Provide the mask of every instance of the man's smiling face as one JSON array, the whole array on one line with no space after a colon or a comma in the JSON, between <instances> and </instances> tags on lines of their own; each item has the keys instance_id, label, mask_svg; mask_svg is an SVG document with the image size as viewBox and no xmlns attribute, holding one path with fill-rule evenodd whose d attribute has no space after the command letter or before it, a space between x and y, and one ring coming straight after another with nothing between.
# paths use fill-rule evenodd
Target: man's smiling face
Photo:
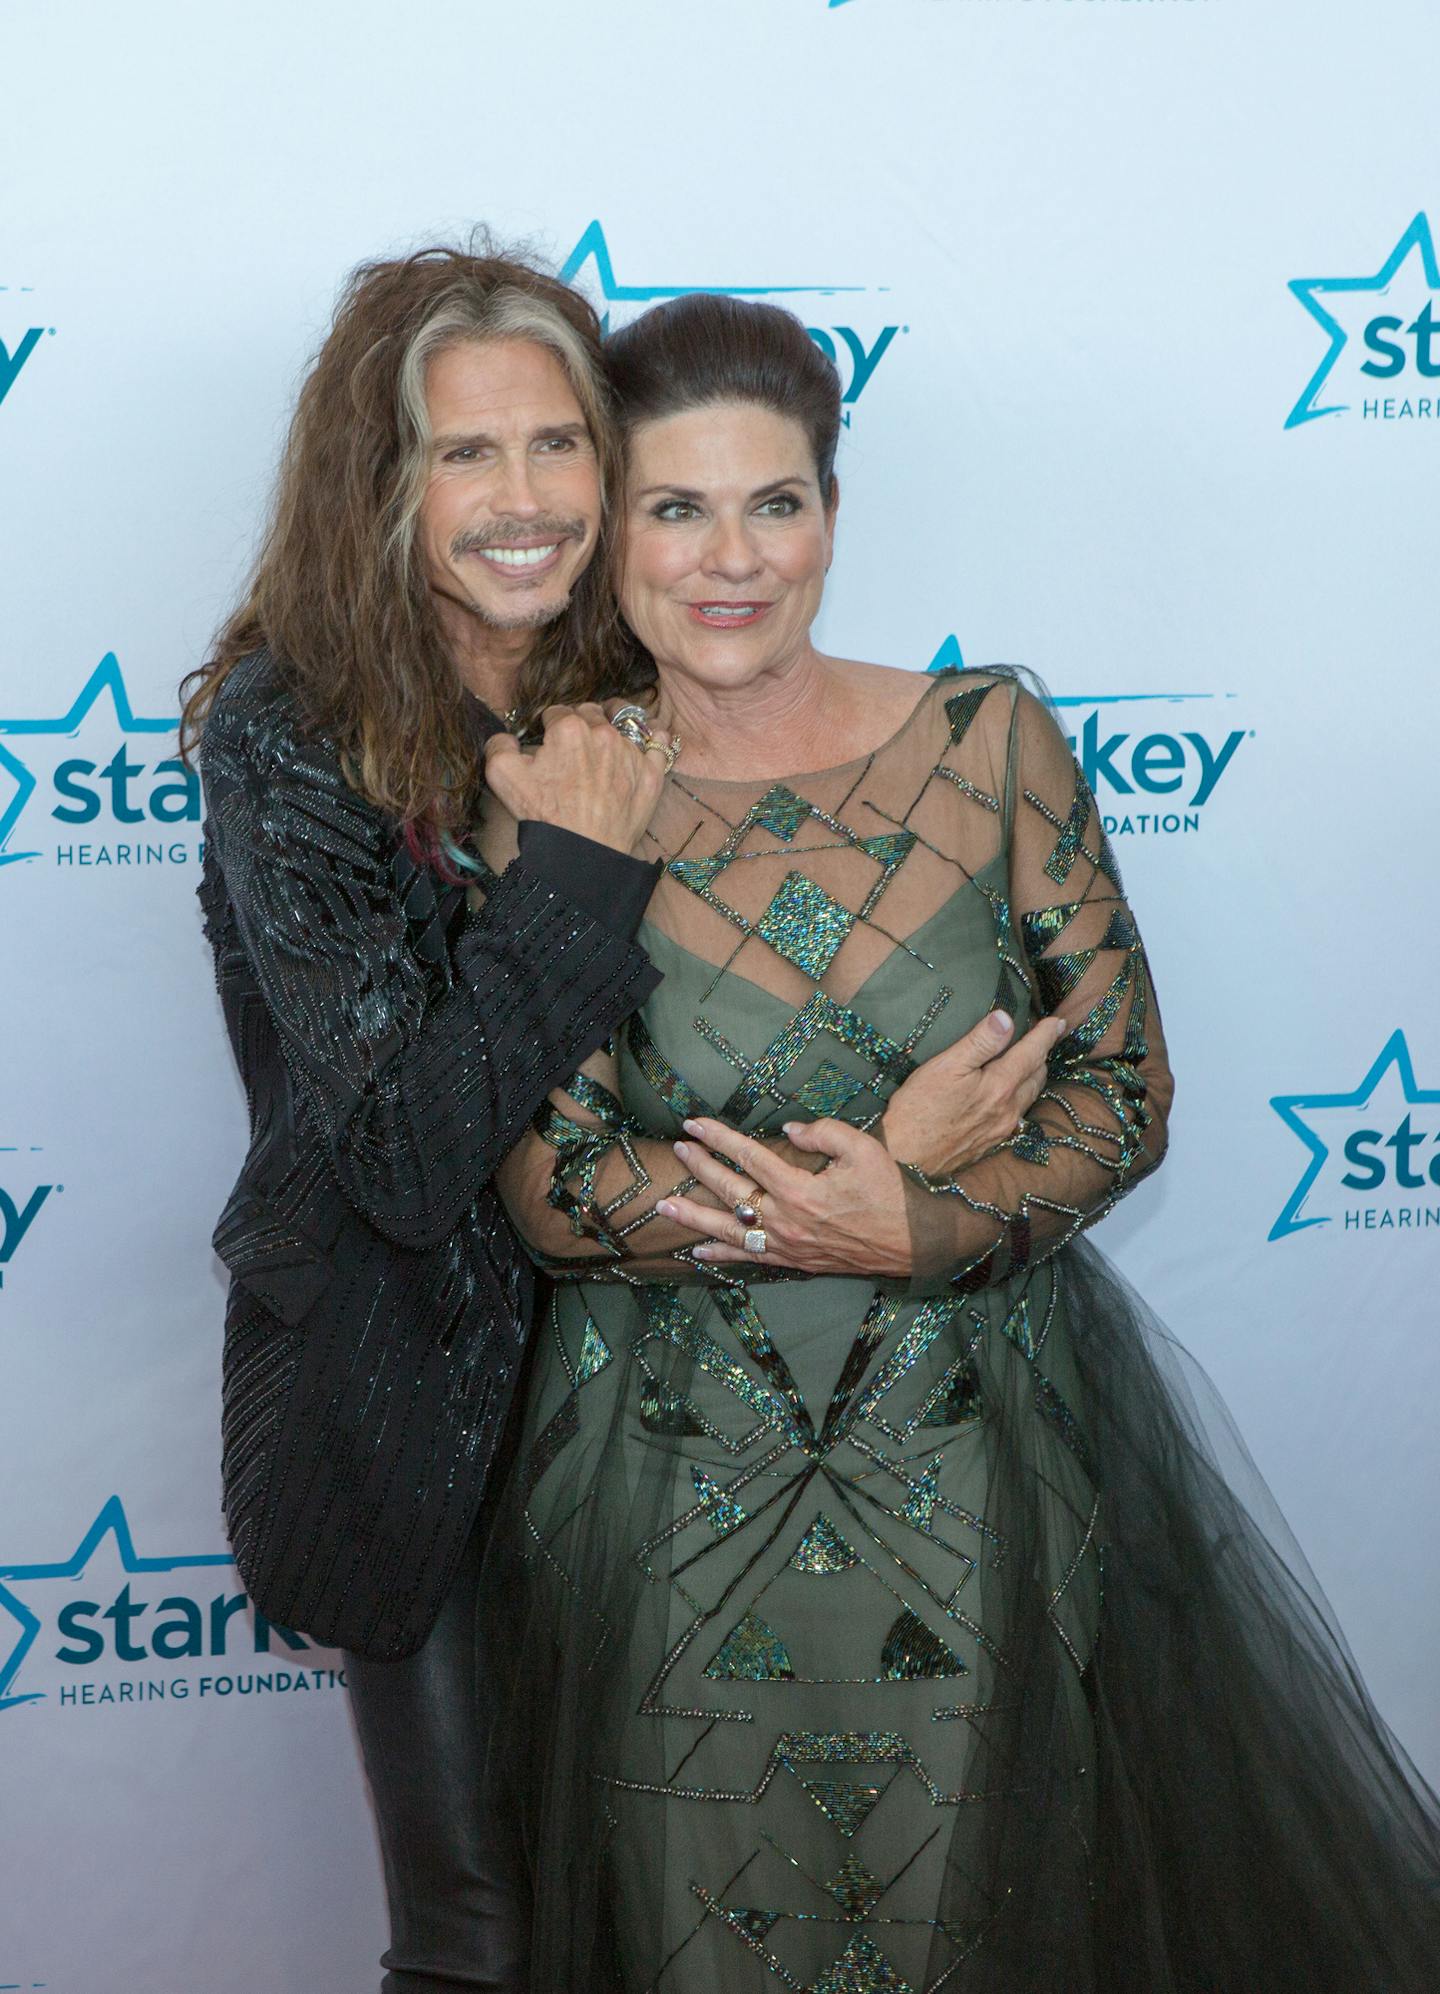
<instances>
[{"instance_id":1,"label":"man's smiling face","mask_svg":"<svg viewBox=\"0 0 1440 1994\"><path fill-rule=\"evenodd\" d=\"M599 460L584 415L562 364L549 349L526 339L463 342L440 351L427 368L426 397L432 440L429 479L419 516L421 544L430 586L445 602L496 630L538 629L564 613L573 587L594 553L601 521Z\"/></svg>"}]
</instances>

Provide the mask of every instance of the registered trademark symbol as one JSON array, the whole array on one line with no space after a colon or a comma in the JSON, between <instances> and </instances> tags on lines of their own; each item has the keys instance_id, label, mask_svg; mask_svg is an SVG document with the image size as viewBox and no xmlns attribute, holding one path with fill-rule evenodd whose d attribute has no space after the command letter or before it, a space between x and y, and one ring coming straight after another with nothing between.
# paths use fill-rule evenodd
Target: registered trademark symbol
<instances>
[{"instance_id":1,"label":"registered trademark symbol","mask_svg":"<svg viewBox=\"0 0 1440 1994\"><path fill-rule=\"evenodd\" d=\"M63 1192L66 1187L62 1184L58 1184L53 1188L57 1192Z\"/></svg>"}]
</instances>

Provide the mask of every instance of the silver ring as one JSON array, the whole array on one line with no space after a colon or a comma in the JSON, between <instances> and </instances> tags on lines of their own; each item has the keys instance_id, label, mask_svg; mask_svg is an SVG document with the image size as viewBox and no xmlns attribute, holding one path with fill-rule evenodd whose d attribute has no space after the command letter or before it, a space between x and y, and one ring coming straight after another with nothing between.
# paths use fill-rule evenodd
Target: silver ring
<instances>
[{"instance_id":1,"label":"silver ring","mask_svg":"<svg viewBox=\"0 0 1440 1994\"><path fill-rule=\"evenodd\" d=\"M633 703L620 707L611 717L611 725L626 738L641 748L651 738L652 730L643 708Z\"/></svg>"},{"instance_id":2,"label":"silver ring","mask_svg":"<svg viewBox=\"0 0 1440 1994\"><path fill-rule=\"evenodd\" d=\"M763 1227L758 1226L744 1230L743 1247L746 1252L755 1256L763 1256L767 1249L767 1234Z\"/></svg>"}]
</instances>

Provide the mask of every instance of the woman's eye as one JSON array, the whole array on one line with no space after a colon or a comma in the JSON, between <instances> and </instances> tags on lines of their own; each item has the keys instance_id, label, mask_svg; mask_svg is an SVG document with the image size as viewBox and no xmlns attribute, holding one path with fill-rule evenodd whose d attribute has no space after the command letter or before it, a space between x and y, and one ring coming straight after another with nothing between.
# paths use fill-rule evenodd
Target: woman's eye
<instances>
[{"instance_id":1,"label":"woman's eye","mask_svg":"<svg viewBox=\"0 0 1440 1994\"><path fill-rule=\"evenodd\" d=\"M759 509L762 514L779 517L791 517L801 509L801 501L793 494L778 494L764 502Z\"/></svg>"},{"instance_id":2,"label":"woman's eye","mask_svg":"<svg viewBox=\"0 0 1440 1994\"><path fill-rule=\"evenodd\" d=\"M654 517L666 521L682 521L696 516L696 508L689 501L674 500L660 502L654 509Z\"/></svg>"}]
</instances>

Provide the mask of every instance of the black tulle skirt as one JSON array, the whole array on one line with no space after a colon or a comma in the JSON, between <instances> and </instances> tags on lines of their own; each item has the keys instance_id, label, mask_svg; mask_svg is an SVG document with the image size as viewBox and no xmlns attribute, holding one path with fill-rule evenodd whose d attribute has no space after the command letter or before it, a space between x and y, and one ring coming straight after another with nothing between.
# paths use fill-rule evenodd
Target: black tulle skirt
<instances>
[{"instance_id":1,"label":"black tulle skirt","mask_svg":"<svg viewBox=\"0 0 1440 1994\"><path fill-rule=\"evenodd\" d=\"M712 1345L659 1334L655 1291L562 1291L539 1337L522 1438L481 1610L504 1616L508 1665L497 1783L522 1822L536 1892L535 1993L759 1994L786 1987L826 1994L983 1994L1429 1994L1440 1985L1440 1808L1376 1713L1327 1608L1206 1378L1095 1250L1082 1241L1048 1266L1049 1355L1063 1354L1063 1419L1041 1390L1056 1366L1006 1330L1007 1296L968 1332L965 1389L908 1439L912 1492L934 1454L970 1449L968 1515L977 1548L962 1600L975 1651L961 1678L963 1640L937 1640L903 1602L874 1685L861 1682L845 1644L861 1640L832 1546L856 1546L898 1598L927 1578L883 1519L919 1515L875 1457L793 1449L743 1486L698 1465L716 1453L705 1397L719 1376ZM789 1546L820 1490L827 1537L805 1530L813 1564L748 1611L757 1571ZM827 1669L801 1665L804 1641L835 1655ZM698 1553L674 1519L694 1514L705 1541ZM812 1617L786 1644L785 1610Z\"/></svg>"}]
</instances>

